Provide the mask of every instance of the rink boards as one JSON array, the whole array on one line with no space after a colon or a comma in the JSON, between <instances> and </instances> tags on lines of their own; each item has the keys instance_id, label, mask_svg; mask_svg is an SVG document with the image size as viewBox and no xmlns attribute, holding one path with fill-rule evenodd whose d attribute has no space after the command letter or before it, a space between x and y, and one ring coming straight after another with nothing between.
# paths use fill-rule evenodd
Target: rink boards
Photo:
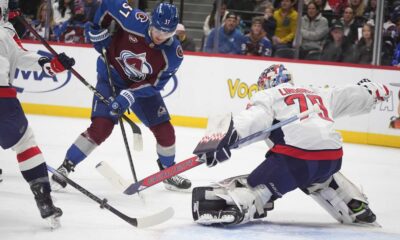
<instances>
[{"instance_id":1,"label":"rink boards","mask_svg":"<svg viewBox=\"0 0 400 240\"><path fill-rule=\"evenodd\" d=\"M204 54L200 53L187 53L185 58L175 78L171 80L165 88L163 94L174 124L179 126L198 127L205 127L209 116L229 111L236 113L244 109L250 98L257 90L256 82L260 73L268 66L273 63L283 63L293 74L296 84L326 87L339 87L348 84L356 84L361 78L368 78L374 81L386 84L392 92L389 101L378 104L370 114L349 118L338 119L336 127L342 133L345 141L350 142L400 147L400 129L389 128L391 116L398 116L398 112L400 84L400 71L394 68L380 68L362 65L317 64L313 62L266 58L259 58ZM14 85L23 93L19 97L27 113L77 117L89 117L92 94L80 81L69 73L61 74L55 78L46 77L42 73L26 71L21 69L16 72ZM98 54L94 49L87 45L74 46L68 45L53 45L57 52L65 52L76 59L75 69L90 83L95 86L96 80L96 61ZM49 52L40 44L24 43L25 48L46 56Z\"/></svg>"}]
</instances>

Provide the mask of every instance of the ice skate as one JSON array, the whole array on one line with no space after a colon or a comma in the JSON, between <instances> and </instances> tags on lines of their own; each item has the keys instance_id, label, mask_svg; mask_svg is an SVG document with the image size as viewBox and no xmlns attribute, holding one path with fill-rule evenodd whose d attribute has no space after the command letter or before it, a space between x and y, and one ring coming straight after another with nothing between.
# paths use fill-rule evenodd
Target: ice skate
<instances>
[{"instance_id":1,"label":"ice skate","mask_svg":"<svg viewBox=\"0 0 400 240\"><path fill-rule=\"evenodd\" d=\"M381 225L380 224L376 222L376 216L369 207L368 205L360 201L352 199L348 204L349 207L354 214L355 218L355 219L354 223L358 225L366 225L370 226L381 227Z\"/></svg>"},{"instance_id":2,"label":"ice skate","mask_svg":"<svg viewBox=\"0 0 400 240\"><path fill-rule=\"evenodd\" d=\"M2 169L0 169L0 183L3 181L2 176Z\"/></svg>"},{"instance_id":3,"label":"ice skate","mask_svg":"<svg viewBox=\"0 0 400 240\"><path fill-rule=\"evenodd\" d=\"M53 191L57 191L66 187L67 186L67 182L63 179L55 174L53 174L51 178L51 187ZM57 172L62 175L66 177L70 174L69 173L74 171L75 165L69 160L65 159L61 166L57 169Z\"/></svg>"},{"instance_id":4,"label":"ice skate","mask_svg":"<svg viewBox=\"0 0 400 240\"><path fill-rule=\"evenodd\" d=\"M42 218L46 220L51 228L55 229L60 227L60 223L59 219L62 215L63 214L61 209L57 207L55 207L51 198L50 193L45 190L45 188L44 183L36 183L32 185L31 184L31 189L35 197L35 200L38 208L40 212Z\"/></svg>"},{"instance_id":5,"label":"ice skate","mask_svg":"<svg viewBox=\"0 0 400 240\"><path fill-rule=\"evenodd\" d=\"M190 192L191 186L191 181L183 176L177 175L163 181L164 185L165 188L169 190L176 191L186 192ZM159 160L157 160L160 170L161 170L165 169L164 165L163 167Z\"/></svg>"}]
</instances>

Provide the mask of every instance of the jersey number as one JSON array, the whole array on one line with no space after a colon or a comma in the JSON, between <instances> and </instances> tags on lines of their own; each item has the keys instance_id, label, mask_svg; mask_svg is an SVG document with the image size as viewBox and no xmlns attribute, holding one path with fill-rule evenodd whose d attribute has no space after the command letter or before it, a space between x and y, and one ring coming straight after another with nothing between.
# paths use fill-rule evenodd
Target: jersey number
<instances>
[{"instance_id":1,"label":"jersey number","mask_svg":"<svg viewBox=\"0 0 400 240\"><path fill-rule=\"evenodd\" d=\"M123 10L119 10L119 14L120 13L126 18L128 17L130 13L133 9L132 8L129 4L125 2L125 3L122 4L122 6L126 11L125 13Z\"/></svg>"},{"instance_id":2,"label":"jersey number","mask_svg":"<svg viewBox=\"0 0 400 240\"><path fill-rule=\"evenodd\" d=\"M321 97L317 95L312 95L296 94L292 94L294 95L290 95L285 98L285 102L287 105L291 105L295 104L296 99L298 103L300 108L300 112L304 112L308 110L308 106L307 99L308 98L312 104L313 105L317 103L322 112L318 114L322 119L329 121L333 121L329 116L326 108ZM307 116L302 119L309 117Z\"/></svg>"}]
</instances>

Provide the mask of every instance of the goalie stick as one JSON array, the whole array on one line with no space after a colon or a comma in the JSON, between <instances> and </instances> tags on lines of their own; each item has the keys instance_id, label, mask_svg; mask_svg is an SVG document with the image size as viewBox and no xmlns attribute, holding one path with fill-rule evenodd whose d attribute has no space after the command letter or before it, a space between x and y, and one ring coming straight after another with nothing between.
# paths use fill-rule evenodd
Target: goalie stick
<instances>
[{"instance_id":1,"label":"goalie stick","mask_svg":"<svg viewBox=\"0 0 400 240\"><path fill-rule=\"evenodd\" d=\"M193 156L174 165L149 176L135 183L130 184L124 191L123 194L131 195L144 190L163 181L176 175L200 165L204 163L205 161L197 156ZM321 112L321 111L317 104L314 107L306 111L291 117L278 123L273 125L269 128L255 133L243 138L239 140L232 146L230 148L235 148L241 144L265 134L266 134L274 130L297 120L300 119L300 120L313 113L317 113ZM120 176L118 182L125 182ZM116 174L112 178L119 178ZM111 169L110 172L116 172ZM109 165L105 167L111 168Z\"/></svg>"},{"instance_id":2,"label":"goalie stick","mask_svg":"<svg viewBox=\"0 0 400 240\"><path fill-rule=\"evenodd\" d=\"M65 180L68 184L76 189L91 199L100 204L100 208L108 210L117 216L133 226L139 228L144 228L153 226L164 222L170 219L174 215L174 211L172 207L168 207L168 208L162 211L152 215L140 218L129 217L116 209L109 204L107 199L101 199L70 179L59 173L53 168L47 164L48 171L52 173Z\"/></svg>"},{"instance_id":3,"label":"goalie stick","mask_svg":"<svg viewBox=\"0 0 400 240\"><path fill-rule=\"evenodd\" d=\"M134 144L133 146L136 151L142 151L143 147L143 142L140 128L128 117L126 115L122 115L122 117L131 127L133 132ZM59 55L57 53L42 36L40 36L34 28L21 16L17 16L16 18L38 39L39 39L42 44L55 56ZM88 82L73 68L69 69L72 73L74 75L90 90L104 103L108 105L109 101L102 95Z\"/></svg>"}]
</instances>

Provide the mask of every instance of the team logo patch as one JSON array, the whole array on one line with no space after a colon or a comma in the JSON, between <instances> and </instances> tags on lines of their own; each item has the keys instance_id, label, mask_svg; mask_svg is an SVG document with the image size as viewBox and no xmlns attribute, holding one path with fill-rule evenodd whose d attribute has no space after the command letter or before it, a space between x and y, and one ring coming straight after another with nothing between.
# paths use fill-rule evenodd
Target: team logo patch
<instances>
[{"instance_id":1,"label":"team logo patch","mask_svg":"<svg viewBox=\"0 0 400 240\"><path fill-rule=\"evenodd\" d=\"M146 22L148 21L148 17L145 13L141 12L137 12L135 15L135 18L141 22Z\"/></svg>"},{"instance_id":2,"label":"team logo patch","mask_svg":"<svg viewBox=\"0 0 400 240\"><path fill-rule=\"evenodd\" d=\"M167 111L165 107L161 106L159 107L161 108L159 108L157 113L158 117L162 117L160 116L167 114Z\"/></svg>"},{"instance_id":3,"label":"team logo patch","mask_svg":"<svg viewBox=\"0 0 400 240\"><path fill-rule=\"evenodd\" d=\"M126 50L122 50L124 51L121 51L120 56L116 58L117 62L119 63L123 70L130 80L137 82L144 80L147 74L152 74L153 72L152 66L150 64L146 59L146 53L135 54L130 51Z\"/></svg>"},{"instance_id":4,"label":"team logo patch","mask_svg":"<svg viewBox=\"0 0 400 240\"><path fill-rule=\"evenodd\" d=\"M181 45L179 45L176 50L176 53L179 58L183 58L183 50Z\"/></svg>"}]
</instances>

